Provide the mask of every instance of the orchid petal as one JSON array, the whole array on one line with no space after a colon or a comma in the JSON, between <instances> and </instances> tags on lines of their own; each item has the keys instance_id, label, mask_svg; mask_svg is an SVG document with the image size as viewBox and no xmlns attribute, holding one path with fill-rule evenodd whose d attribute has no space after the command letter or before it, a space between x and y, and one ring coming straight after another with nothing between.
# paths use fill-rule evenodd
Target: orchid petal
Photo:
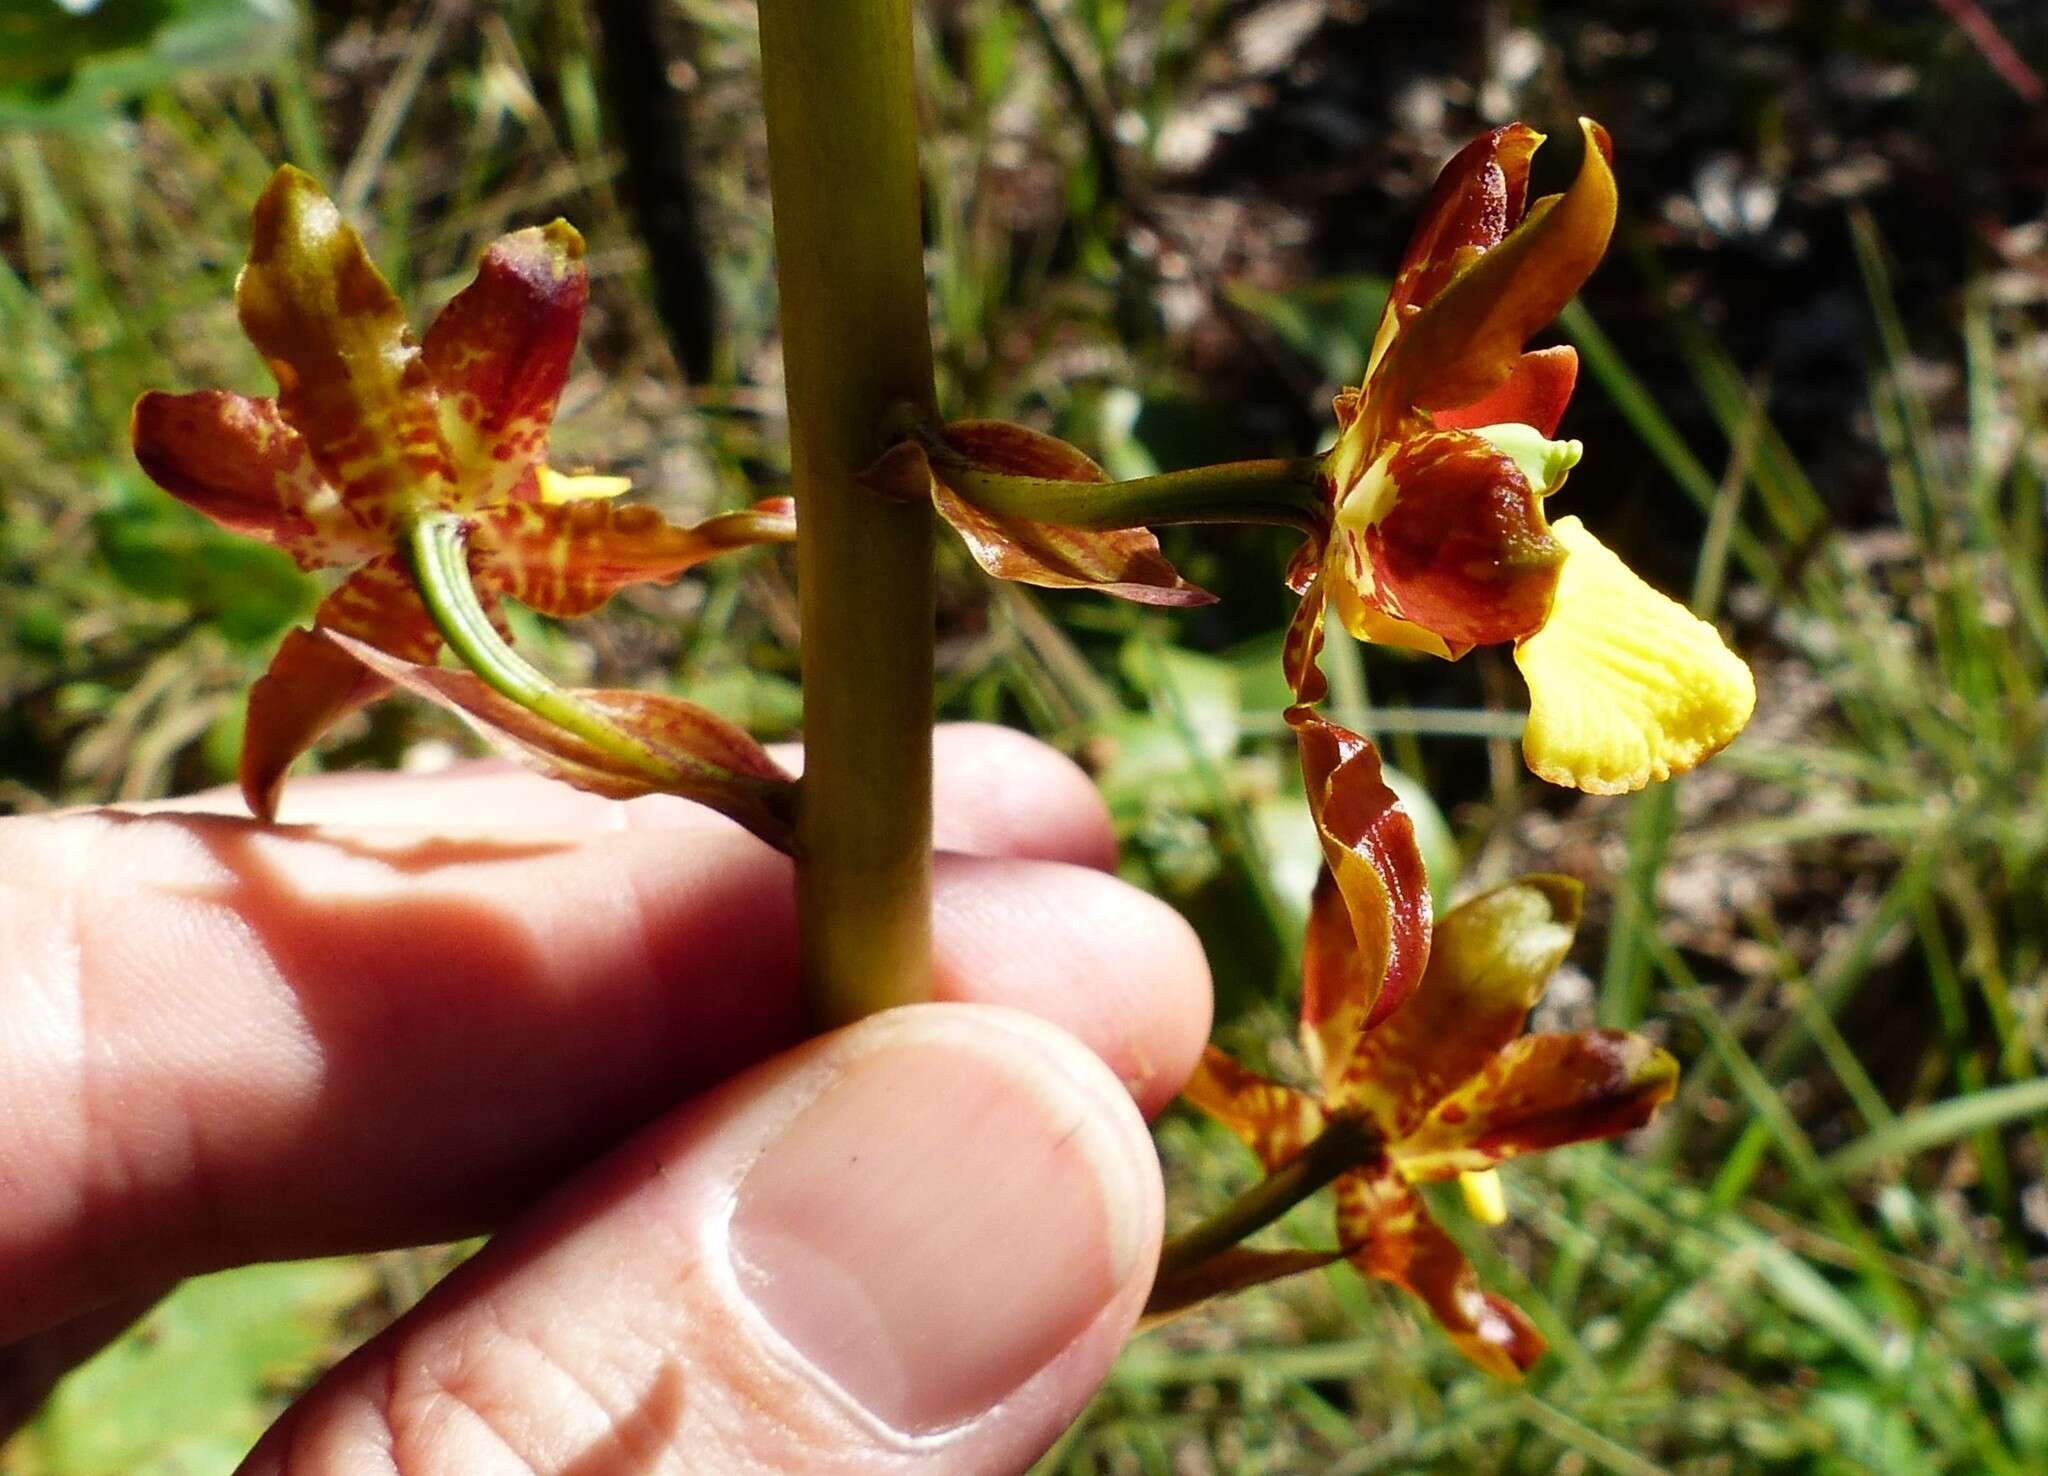
<instances>
[{"instance_id":1,"label":"orchid petal","mask_svg":"<svg viewBox=\"0 0 2048 1476\"><path fill-rule=\"evenodd\" d=\"M1528 1013L1570 947L1580 914L1582 888L1568 877L1531 876L1486 892L1451 910L1436 924L1424 975L1407 1003L1357 1041L1343 1080L1327 1097L1332 1110L1363 1109L1389 1144L1398 1144L1419 1127L1442 1099L1478 1075L1519 1035Z\"/></svg>"},{"instance_id":2,"label":"orchid petal","mask_svg":"<svg viewBox=\"0 0 2048 1476\"><path fill-rule=\"evenodd\" d=\"M1491 130L1465 146L1442 168L1422 209L1389 292L1375 340L1371 363L1376 365L1404 323L1432 299L1479 254L1497 245L1524 214L1530 159L1545 137L1521 122Z\"/></svg>"},{"instance_id":3,"label":"orchid petal","mask_svg":"<svg viewBox=\"0 0 2048 1476\"><path fill-rule=\"evenodd\" d=\"M315 612L315 629L289 631L265 674L250 690L239 769L240 787L253 814L265 820L275 819L284 781L292 764L338 721L389 693L390 683L317 633L337 629L410 662L433 661L442 640L410 580L394 557L371 561L331 592Z\"/></svg>"},{"instance_id":4,"label":"orchid petal","mask_svg":"<svg viewBox=\"0 0 2048 1476\"><path fill-rule=\"evenodd\" d=\"M1412 407L1436 411L1468 406L1494 391L1515 369L1527 340L1561 312L1599 263L1612 232L1617 200L1606 133L1593 122L1581 119L1585 147L1579 174L1567 192L1535 201L1511 234L1473 260L1402 326L1369 385L1370 412L1354 423L1377 436Z\"/></svg>"},{"instance_id":5,"label":"orchid petal","mask_svg":"<svg viewBox=\"0 0 2048 1476\"><path fill-rule=\"evenodd\" d=\"M1183 580L1160 550L1156 535L1145 529L1086 530L990 512L968 502L944 483L942 467L933 469L932 499L941 516L960 534L971 556L986 572L998 578L1051 588L1089 588L1139 603L1183 607L1212 603L1215 597ZM1067 481L1108 482L1106 472L1077 448L1025 427L998 421L968 421L945 427L946 447L974 465L994 472Z\"/></svg>"},{"instance_id":6,"label":"orchid petal","mask_svg":"<svg viewBox=\"0 0 2048 1476\"><path fill-rule=\"evenodd\" d=\"M1412 993L1423 972L1430 948L1431 904L1425 870L1411 818L1383 778L1378 751L1368 740L1324 719L1303 706L1289 708L1286 719L1296 733L1311 812L1315 820L1328 873L1349 927L1341 927L1326 895L1321 904L1321 925L1312 931L1303 1002L1303 1027L1313 1041L1353 1036L1388 1016Z\"/></svg>"},{"instance_id":7,"label":"orchid petal","mask_svg":"<svg viewBox=\"0 0 2048 1476\"><path fill-rule=\"evenodd\" d=\"M457 490L451 506L462 511L505 501L530 483L529 476L543 461L556 404L568 373L589 293L582 236L564 220L503 235L486 250L474 280L444 307L426 332L421 351L426 372L439 391L440 421Z\"/></svg>"},{"instance_id":8,"label":"orchid petal","mask_svg":"<svg viewBox=\"0 0 2048 1476\"><path fill-rule=\"evenodd\" d=\"M389 694L392 685L312 630L296 628L288 631L267 669L250 690L237 778L246 804L256 818L268 822L276 820L284 782L291 765L340 720Z\"/></svg>"},{"instance_id":9,"label":"orchid petal","mask_svg":"<svg viewBox=\"0 0 2048 1476\"><path fill-rule=\"evenodd\" d=\"M539 501L549 504L618 497L631 490L632 484L629 477L588 473L564 474L542 464L534 467Z\"/></svg>"},{"instance_id":10,"label":"orchid petal","mask_svg":"<svg viewBox=\"0 0 2048 1476\"><path fill-rule=\"evenodd\" d=\"M237 284L237 302L245 332L269 363L279 385L277 404L284 419L304 437L315 463L356 516L373 528L388 529L417 504L439 504L448 497L447 456L438 421L435 389L409 336L399 300L366 254L360 239L311 176L286 165L277 171L253 211L251 254Z\"/></svg>"},{"instance_id":11,"label":"orchid petal","mask_svg":"<svg viewBox=\"0 0 2048 1476\"><path fill-rule=\"evenodd\" d=\"M1691 769L1731 741L1748 722L1756 697L1749 667L1723 643L1715 628L1645 583L1571 517L1551 526L1567 553L1549 620L1516 648L1516 660L1531 690L1531 710L1523 741L1529 769L1550 782L1598 794L1626 793Z\"/></svg>"},{"instance_id":12,"label":"orchid petal","mask_svg":"<svg viewBox=\"0 0 2048 1476\"><path fill-rule=\"evenodd\" d=\"M1458 1177L1461 1196L1467 1212L1473 1219L1489 1227L1501 1225L1508 1219L1508 1208L1504 1188L1497 1168L1489 1168L1461 1172Z\"/></svg>"},{"instance_id":13,"label":"orchid petal","mask_svg":"<svg viewBox=\"0 0 2048 1476\"><path fill-rule=\"evenodd\" d=\"M1455 658L1475 645L1508 642L1536 631L1548 613L1565 553L1549 535L1539 495L1514 457L1482 435L1463 431L1432 431L1400 440L1346 489L1338 506L1332 548L1333 576L1350 596L1339 603L1340 614L1356 620L1351 632L1363 640L1389 634L1409 645L1404 626L1428 634ZM1399 624L1394 630L1364 617L1371 610Z\"/></svg>"},{"instance_id":14,"label":"orchid petal","mask_svg":"<svg viewBox=\"0 0 2048 1476\"><path fill-rule=\"evenodd\" d=\"M481 584L553 617L574 617L596 610L621 588L640 583L666 581L725 552L765 543L793 541L796 521L790 501L772 498L749 510L717 515L687 527L671 524L651 507L588 499L555 504L507 503L484 510L472 521L471 548Z\"/></svg>"},{"instance_id":15,"label":"orchid petal","mask_svg":"<svg viewBox=\"0 0 2048 1476\"><path fill-rule=\"evenodd\" d=\"M175 395L151 391L137 399L131 422L131 441L139 465L163 489L231 531L262 540L286 551L304 568L355 563L374 554L382 542L350 517L312 460L304 439L282 418L275 402L218 390Z\"/></svg>"},{"instance_id":16,"label":"orchid petal","mask_svg":"<svg viewBox=\"0 0 2048 1476\"><path fill-rule=\"evenodd\" d=\"M1438 429L1474 429L1488 424L1517 423L1531 426L1547 437L1555 435L1575 388L1579 362L1576 350L1568 344L1521 354L1508 376L1494 389L1466 405L1433 411L1431 418Z\"/></svg>"},{"instance_id":17,"label":"orchid petal","mask_svg":"<svg viewBox=\"0 0 2048 1476\"><path fill-rule=\"evenodd\" d=\"M505 698L471 674L403 661L347 636L333 636L337 645L381 676L456 713L510 757L543 774L597 794L620 799L661 792L692 799L731 818L767 842L787 852L793 844L793 781L749 734L707 710L663 694L624 690L566 689L566 697L638 746L643 762L633 763Z\"/></svg>"},{"instance_id":18,"label":"orchid petal","mask_svg":"<svg viewBox=\"0 0 2048 1476\"><path fill-rule=\"evenodd\" d=\"M1528 1035L1511 1042L1481 1072L1441 1100L1416 1130L1389 1148L1399 1169L1412 1180L1432 1180L1483 1171L1514 1157L1569 1144L1618 1136L1643 1126L1676 1089L1679 1068L1672 1056L1640 1037L1611 1029L1580 1033Z\"/></svg>"},{"instance_id":19,"label":"orchid petal","mask_svg":"<svg viewBox=\"0 0 2048 1476\"><path fill-rule=\"evenodd\" d=\"M1483 1288L1465 1255L1433 1219L1416 1191L1388 1166L1379 1169L1354 1171L1336 1180L1339 1235L1346 1246L1356 1246L1349 1259L1363 1274L1404 1288L1420 1299L1462 1354L1483 1370L1503 1380L1518 1380L1544 1353L1547 1343L1518 1307Z\"/></svg>"},{"instance_id":20,"label":"orchid petal","mask_svg":"<svg viewBox=\"0 0 2048 1476\"><path fill-rule=\"evenodd\" d=\"M1227 1127L1252 1149L1268 1173L1277 1170L1304 1150L1324 1128L1324 1115L1318 1104L1308 1095L1255 1074L1215 1047L1209 1045L1182 1093L1186 1100Z\"/></svg>"},{"instance_id":21,"label":"orchid petal","mask_svg":"<svg viewBox=\"0 0 2048 1476\"><path fill-rule=\"evenodd\" d=\"M1283 666L1297 703L1311 704L1321 701L1328 691L1327 682L1319 668L1319 655L1324 644L1325 582L1318 576L1306 589L1285 634L1283 646Z\"/></svg>"}]
</instances>

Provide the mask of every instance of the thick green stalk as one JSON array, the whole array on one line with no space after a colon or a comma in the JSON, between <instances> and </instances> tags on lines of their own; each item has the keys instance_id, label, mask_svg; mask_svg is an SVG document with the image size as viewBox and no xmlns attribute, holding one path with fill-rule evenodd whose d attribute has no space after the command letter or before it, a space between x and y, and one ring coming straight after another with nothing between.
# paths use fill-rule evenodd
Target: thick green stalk
<instances>
[{"instance_id":1,"label":"thick green stalk","mask_svg":"<svg viewBox=\"0 0 2048 1476\"><path fill-rule=\"evenodd\" d=\"M910 0L759 0L762 60L793 477L799 509L798 560L806 753L799 824L798 902L804 969L813 1024L830 1027L896 1003L926 998L930 989L930 775L934 586L931 509L892 502L854 479L883 450L879 431L891 406L904 405L936 418L922 249Z\"/></svg>"},{"instance_id":2,"label":"thick green stalk","mask_svg":"<svg viewBox=\"0 0 2048 1476\"><path fill-rule=\"evenodd\" d=\"M991 512L1083 528L1106 529L1191 523L1241 523L1281 525L1315 533L1327 524L1328 513L1322 457L1226 463L1113 483L1068 481L995 473L948 460L939 469L947 485L965 500Z\"/></svg>"}]
</instances>

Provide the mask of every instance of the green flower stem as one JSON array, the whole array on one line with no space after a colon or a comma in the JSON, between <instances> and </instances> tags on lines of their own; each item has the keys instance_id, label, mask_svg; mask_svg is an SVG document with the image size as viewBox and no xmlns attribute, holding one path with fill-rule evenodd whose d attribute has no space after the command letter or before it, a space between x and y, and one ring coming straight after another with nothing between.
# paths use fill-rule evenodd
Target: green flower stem
<instances>
[{"instance_id":1,"label":"green flower stem","mask_svg":"<svg viewBox=\"0 0 2048 1476\"><path fill-rule=\"evenodd\" d=\"M403 550L422 600L450 648L477 677L503 697L664 784L673 776L670 769L644 745L574 698L507 645L485 612L470 580L466 547L466 527L460 518L445 515L422 517L404 530Z\"/></svg>"},{"instance_id":2,"label":"green flower stem","mask_svg":"<svg viewBox=\"0 0 2048 1476\"><path fill-rule=\"evenodd\" d=\"M1332 1118L1321 1133L1301 1153L1236 1198L1216 1214L1180 1234L1168 1237L1162 1248L1156 1285L1168 1287L1209 1259L1235 1247L1350 1170L1377 1157L1382 1145L1373 1130L1353 1117Z\"/></svg>"},{"instance_id":3,"label":"green flower stem","mask_svg":"<svg viewBox=\"0 0 2048 1476\"><path fill-rule=\"evenodd\" d=\"M910 0L759 0L761 54L798 543L805 756L799 816L798 908L803 966L812 1023L824 1029L930 993L931 747L935 582L930 508L894 502L855 480L885 447L880 430L892 405L909 405L927 422L936 416L922 243Z\"/></svg>"},{"instance_id":4,"label":"green flower stem","mask_svg":"<svg viewBox=\"0 0 2048 1476\"><path fill-rule=\"evenodd\" d=\"M1110 483L1067 481L1003 474L976 468L934 451L933 460L942 480L966 501L993 513L1087 529L1110 529L1192 523L1244 523L1289 526L1309 533L1321 530L1329 519L1322 458L1272 459L1221 464Z\"/></svg>"}]
</instances>

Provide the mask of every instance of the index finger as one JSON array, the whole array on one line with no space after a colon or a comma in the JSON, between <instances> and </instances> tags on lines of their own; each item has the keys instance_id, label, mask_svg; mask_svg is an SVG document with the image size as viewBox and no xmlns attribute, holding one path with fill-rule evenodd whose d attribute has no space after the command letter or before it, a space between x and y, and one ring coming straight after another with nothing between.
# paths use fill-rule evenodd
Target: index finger
<instances>
[{"instance_id":1,"label":"index finger","mask_svg":"<svg viewBox=\"0 0 2048 1476\"><path fill-rule=\"evenodd\" d=\"M233 1262L444 1239L482 1229L655 1113L792 1042L802 1033L789 863L731 825L457 838L421 830L266 827L219 817L98 813L0 824L0 1193L0 1340L143 1287ZM1047 861L942 855L934 884L938 996L1022 1006L1078 1034L1153 1108L1177 1090L1207 1029L1206 972L1187 926L1162 905L1092 869ZM1077 776L1047 749L1013 746L1002 764L1016 814L1046 813Z\"/></svg>"}]
</instances>

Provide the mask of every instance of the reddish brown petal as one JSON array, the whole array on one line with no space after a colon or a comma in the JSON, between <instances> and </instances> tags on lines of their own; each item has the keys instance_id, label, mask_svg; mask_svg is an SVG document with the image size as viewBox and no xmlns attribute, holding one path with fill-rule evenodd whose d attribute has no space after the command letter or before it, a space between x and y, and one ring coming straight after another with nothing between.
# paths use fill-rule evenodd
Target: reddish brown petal
<instances>
[{"instance_id":1,"label":"reddish brown petal","mask_svg":"<svg viewBox=\"0 0 2048 1476\"><path fill-rule=\"evenodd\" d=\"M1505 1299L1484 1290L1465 1255L1433 1219L1417 1193L1390 1166L1354 1172L1336 1181L1339 1236L1352 1251L1351 1263L1364 1274L1403 1287L1422 1301L1455 1345L1476 1365L1500 1379L1517 1380L1544 1354L1546 1341L1519 1309Z\"/></svg>"},{"instance_id":2,"label":"reddish brown petal","mask_svg":"<svg viewBox=\"0 0 2048 1476\"><path fill-rule=\"evenodd\" d=\"M1326 720L1302 705L1288 709L1287 719L1297 736L1310 808L1317 825L1325 862L1350 927L1340 927L1327 896L1312 914L1303 1009L1303 1029L1320 1045L1325 1064L1362 1030L1393 1013L1414 989L1430 953L1431 901L1413 822L1383 778L1378 751L1368 740Z\"/></svg>"},{"instance_id":3,"label":"reddish brown petal","mask_svg":"<svg viewBox=\"0 0 2048 1476\"><path fill-rule=\"evenodd\" d=\"M1162 1272L1146 1302L1139 1330L1149 1330L1207 1301L1229 1295L1293 1275L1326 1267L1343 1258L1345 1252L1296 1249L1270 1250L1238 1245L1219 1253L1182 1272Z\"/></svg>"},{"instance_id":4,"label":"reddish brown petal","mask_svg":"<svg viewBox=\"0 0 2048 1476\"><path fill-rule=\"evenodd\" d=\"M1514 641L1539 629L1550 611L1565 553L1550 533L1539 497L1516 462L1489 441L1469 431L1440 431L1408 438L1397 445L1384 471L1388 495L1377 517L1361 529L1340 519L1338 540L1355 544L1356 592L1364 604L1437 636L1454 658L1476 645Z\"/></svg>"},{"instance_id":5,"label":"reddish brown petal","mask_svg":"<svg viewBox=\"0 0 2048 1476\"><path fill-rule=\"evenodd\" d=\"M424 367L440 392L441 417L457 487L456 504L465 510L500 503L531 482L529 472L544 456L556 403L569 369L588 295L583 239L566 221L501 236L485 253L476 278L441 311L427 331L422 347Z\"/></svg>"},{"instance_id":6,"label":"reddish brown petal","mask_svg":"<svg viewBox=\"0 0 2048 1476\"><path fill-rule=\"evenodd\" d=\"M368 643L406 662L432 662L442 648L442 638L404 565L394 555L373 560L342 583L322 602L315 615L315 628L331 630Z\"/></svg>"},{"instance_id":7,"label":"reddish brown petal","mask_svg":"<svg viewBox=\"0 0 2048 1476\"><path fill-rule=\"evenodd\" d=\"M1528 339L1568 303L1602 258L1613 227L1617 201L1604 130L1582 119L1586 145L1578 178L1564 194L1536 201L1512 233L1465 268L1400 328L1370 384L1371 421L1384 430L1411 407L1435 410L1467 406L1492 392L1513 370Z\"/></svg>"},{"instance_id":8,"label":"reddish brown petal","mask_svg":"<svg viewBox=\"0 0 2048 1476\"><path fill-rule=\"evenodd\" d=\"M390 684L313 631L295 628L287 633L265 674L251 688L239 766L239 782L246 803L254 816L265 821L275 820L284 781L291 764L338 721L390 692Z\"/></svg>"},{"instance_id":9,"label":"reddish brown petal","mask_svg":"<svg viewBox=\"0 0 2048 1476\"><path fill-rule=\"evenodd\" d=\"M1676 1089L1679 1068L1672 1056L1640 1037L1611 1029L1581 1033L1526 1036L1514 1041L1473 1078L1439 1102L1419 1128L1392 1148L1397 1163L1410 1179L1431 1180L1482 1170L1513 1157L1568 1144L1612 1137L1641 1128Z\"/></svg>"},{"instance_id":10,"label":"reddish brown petal","mask_svg":"<svg viewBox=\"0 0 2048 1476\"><path fill-rule=\"evenodd\" d=\"M1373 962L1361 951L1345 899L1329 866L1323 867L1313 889L1303 946L1303 978L1300 1028L1303 1045L1328 1100L1336 1101L1347 1066L1383 991Z\"/></svg>"},{"instance_id":11,"label":"reddish brown petal","mask_svg":"<svg viewBox=\"0 0 2048 1476\"><path fill-rule=\"evenodd\" d=\"M1321 1132L1325 1117L1316 1102L1305 1094L1252 1073L1213 1045L1205 1048L1204 1055L1182 1093L1186 1100L1226 1126L1251 1148L1269 1173L1298 1155Z\"/></svg>"},{"instance_id":12,"label":"reddish brown petal","mask_svg":"<svg viewBox=\"0 0 2048 1476\"><path fill-rule=\"evenodd\" d=\"M1451 910L1436 924L1425 974L1407 1004L1362 1037L1333 1105L1365 1109L1389 1143L1398 1143L1416 1129L1441 1100L1485 1069L1520 1033L1526 1016L1570 946L1580 913L1582 890L1571 878L1533 875L1485 893Z\"/></svg>"},{"instance_id":13,"label":"reddish brown petal","mask_svg":"<svg viewBox=\"0 0 2048 1476\"><path fill-rule=\"evenodd\" d=\"M1298 703L1311 704L1321 701L1327 693L1327 683L1318 665L1324 638L1325 592L1323 582L1318 578L1309 584L1286 632L1283 647L1283 664L1290 687Z\"/></svg>"},{"instance_id":14,"label":"reddish brown petal","mask_svg":"<svg viewBox=\"0 0 2048 1476\"><path fill-rule=\"evenodd\" d=\"M627 740L633 755L621 755L557 726L496 692L470 673L404 662L362 642L336 635L337 644L385 678L460 715L509 756L550 777L614 799L662 792L692 799L737 821L762 839L786 851L793 845L794 783L749 734L704 709L666 695L634 691L565 689L565 696Z\"/></svg>"},{"instance_id":15,"label":"reddish brown petal","mask_svg":"<svg viewBox=\"0 0 2048 1476\"><path fill-rule=\"evenodd\" d=\"M380 544L335 505L330 489L313 464L303 439L283 421L274 402L217 390L175 395L152 391L137 400L131 419L131 439L138 464L159 486L225 527L283 548L304 568L358 562L374 553Z\"/></svg>"},{"instance_id":16,"label":"reddish brown petal","mask_svg":"<svg viewBox=\"0 0 2048 1476\"><path fill-rule=\"evenodd\" d=\"M470 547L480 586L516 599L542 613L563 618L584 615L604 604L617 590L636 583L666 581L722 553L762 543L787 543L795 537L794 509L787 498L775 498L744 511L718 515L688 527L671 524L652 508L593 499L551 504L511 503L485 509L473 521Z\"/></svg>"},{"instance_id":17,"label":"reddish brown petal","mask_svg":"<svg viewBox=\"0 0 2048 1476\"><path fill-rule=\"evenodd\" d=\"M941 470L935 473L931 491L935 508L961 536L971 556L988 573L998 578L1052 588L1088 588L1140 603L1181 607L1212 603L1215 597L1183 580L1160 550L1156 536L1147 529L1085 530L988 512L964 500L943 483ZM1106 482L1110 478L1091 460L1071 445L1021 426L995 421L970 421L947 426L944 435L948 447L976 466L999 473L1069 481Z\"/></svg>"},{"instance_id":18,"label":"reddish brown petal","mask_svg":"<svg viewBox=\"0 0 2048 1476\"><path fill-rule=\"evenodd\" d=\"M1375 347L1375 360L1406 321L1482 253L1498 244L1523 217L1530 160L1544 136L1520 122L1498 128L1472 141L1443 167L1423 208L1390 290Z\"/></svg>"},{"instance_id":19,"label":"reddish brown petal","mask_svg":"<svg viewBox=\"0 0 2048 1476\"><path fill-rule=\"evenodd\" d=\"M1507 378L1497 388L1468 405L1435 411L1431 419L1439 429L1466 429L1510 423L1528 424L1547 437L1554 436L1575 388L1578 369L1577 351L1568 344L1522 354Z\"/></svg>"},{"instance_id":20,"label":"reddish brown petal","mask_svg":"<svg viewBox=\"0 0 2048 1476\"><path fill-rule=\"evenodd\" d=\"M365 566L331 593L315 613L315 631L289 631L265 675L251 688L239 770L240 785L252 813L265 820L274 820L287 771L334 723L387 694L391 684L316 633L323 628L346 631L410 661L432 661L441 646L439 634L405 573L394 559L384 558Z\"/></svg>"},{"instance_id":21,"label":"reddish brown petal","mask_svg":"<svg viewBox=\"0 0 2048 1476\"><path fill-rule=\"evenodd\" d=\"M446 460L433 385L410 338L399 302L338 210L309 176L287 165L276 172L254 210L250 257L237 283L237 302L245 331L270 365L279 385L278 406L285 420L304 437L317 466L360 518L374 527L389 528L403 500L417 497L437 506L447 500Z\"/></svg>"}]
</instances>

